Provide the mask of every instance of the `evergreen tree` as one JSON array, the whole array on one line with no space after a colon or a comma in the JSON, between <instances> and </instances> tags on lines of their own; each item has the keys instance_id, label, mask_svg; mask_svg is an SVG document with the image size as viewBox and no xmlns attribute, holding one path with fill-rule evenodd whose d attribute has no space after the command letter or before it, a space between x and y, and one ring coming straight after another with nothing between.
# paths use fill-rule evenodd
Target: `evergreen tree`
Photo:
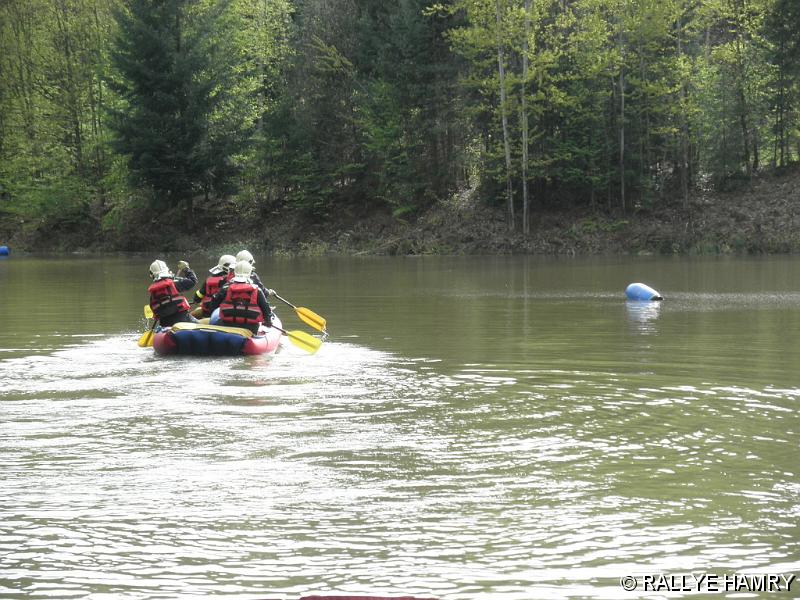
<instances>
[{"instance_id":1,"label":"evergreen tree","mask_svg":"<svg viewBox=\"0 0 800 600\"><path fill-rule=\"evenodd\" d=\"M798 115L800 111L800 33L800 3L794 0L776 0L765 20L764 30L765 36L772 44L769 54L769 60L777 71L771 84L771 102L773 113L773 132L774 138L772 164L783 167L791 161L793 154L793 141L797 142L796 152L800 157L800 131L797 127Z\"/></svg>"},{"instance_id":2,"label":"evergreen tree","mask_svg":"<svg viewBox=\"0 0 800 600\"><path fill-rule=\"evenodd\" d=\"M459 109L459 59L450 52L444 34L452 20L446 15L426 14L427 0L403 0L393 3L371 0L329 2L325 0L296 1L294 56L281 106L267 114L263 152L265 179L281 189L289 203L322 215L340 204L389 206L398 216L449 194L463 178L463 134L469 122Z\"/></svg>"},{"instance_id":3,"label":"evergreen tree","mask_svg":"<svg viewBox=\"0 0 800 600\"><path fill-rule=\"evenodd\" d=\"M362 130L365 156L370 165L369 185L377 186L381 198L398 211L405 212L433 199L446 196L458 183L458 165L463 161L456 146L465 141L457 133L466 129L466 120L459 115L461 106L458 84L460 62L450 51L444 33L455 21L443 11L426 15L428 0L401 0L391 3L375 0L360 3L360 15L356 24L357 46L353 63L369 93L358 95L359 124Z\"/></svg>"},{"instance_id":4,"label":"evergreen tree","mask_svg":"<svg viewBox=\"0 0 800 600\"><path fill-rule=\"evenodd\" d=\"M113 83L124 104L114 113L113 126L117 134L116 149L128 157L130 172L137 182L152 188L157 203L163 206L184 204L192 220L194 196L202 193L206 197L227 191L236 167L236 157L246 146L256 118L256 78L251 60L235 47L237 22L224 1L205 5L182 0L131 0L127 8L116 13L120 31L112 57L118 74Z\"/></svg>"}]
</instances>

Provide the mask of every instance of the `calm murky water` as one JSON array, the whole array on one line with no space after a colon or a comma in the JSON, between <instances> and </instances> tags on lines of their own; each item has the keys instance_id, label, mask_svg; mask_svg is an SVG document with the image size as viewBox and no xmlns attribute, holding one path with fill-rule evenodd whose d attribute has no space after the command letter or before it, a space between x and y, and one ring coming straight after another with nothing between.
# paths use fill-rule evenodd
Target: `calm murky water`
<instances>
[{"instance_id":1,"label":"calm murky water","mask_svg":"<svg viewBox=\"0 0 800 600\"><path fill-rule=\"evenodd\" d=\"M296 598L311 593L414 594L450 599L625 598L619 577L652 573L800 573L800 258L543 260L513 257L483 258L256 260L262 279L286 299L326 316L333 337L313 357L286 343L274 358L163 359L138 346L150 257L20 258L0 261L0 528L0 598ZM645 281L666 296L662 304L628 304L622 290L632 281ZM308 330L286 305L276 305L286 328ZM191 263L204 272L217 258L194 256Z\"/></svg>"}]
</instances>

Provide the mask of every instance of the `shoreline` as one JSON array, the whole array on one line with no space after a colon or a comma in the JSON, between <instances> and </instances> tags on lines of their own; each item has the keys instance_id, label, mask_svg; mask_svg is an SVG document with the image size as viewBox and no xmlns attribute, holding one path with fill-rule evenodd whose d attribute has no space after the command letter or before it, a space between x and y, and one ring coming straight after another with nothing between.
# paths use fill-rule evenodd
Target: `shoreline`
<instances>
[{"instance_id":1,"label":"shoreline","mask_svg":"<svg viewBox=\"0 0 800 600\"><path fill-rule=\"evenodd\" d=\"M245 246L262 255L281 256L512 255L590 256L595 255L743 255L800 253L800 168L787 173L761 176L730 192L695 193L686 211L677 201L658 201L652 208L641 207L624 214L588 207L534 209L530 236L507 230L505 207L490 207L467 192L437 203L416 218L398 219L387 210L375 210L366 215L351 207L325 219L312 219L296 210L274 209L260 227L247 226L256 219L232 212L226 201L200 215L195 232L190 234L177 225L180 215L167 215L161 220L134 215L117 229L102 229L100 218L87 223L44 222L38 225L15 222L11 215L0 213L0 245L8 245L11 253L50 252L90 253L97 252L197 252L222 253Z\"/></svg>"}]
</instances>

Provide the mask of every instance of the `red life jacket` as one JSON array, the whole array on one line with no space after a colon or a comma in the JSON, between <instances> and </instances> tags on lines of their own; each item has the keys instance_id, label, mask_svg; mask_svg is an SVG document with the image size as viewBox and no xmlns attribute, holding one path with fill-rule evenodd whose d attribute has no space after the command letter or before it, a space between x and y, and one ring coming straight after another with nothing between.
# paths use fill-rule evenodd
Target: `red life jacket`
<instances>
[{"instance_id":1,"label":"red life jacket","mask_svg":"<svg viewBox=\"0 0 800 600\"><path fill-rule=\"evenodd\" d=\"M229 285L226 296L220 306L220 317L225 325L234 326L258 325L264 321L264 315L258 303L258 288L252 284L235 282Z\"/></svg>"},{"instance_id":2,"label":"red life jacket","mask_svg":"<svg viewBox=\"0 0 800 600\"><path fill-rule=\"evenodd\" d=\"M180 294L171 278L164 278L156 281L148 287L148 291L150 295L150 305L156 317L160 319L173 316L190 310L189 304L185 297Z\"/></svg>"},{"instance_id":3,"label":"red life jacket","mask_svg":"<svg viewBox=\"0 0 800 600\"><path fill-rule=\"evenodd\" d=\"M205 282L205 294L202 299L201 304L204 316L211 316L210 304L213 297L219 290L223 283L232 279L234 275L233 270L228 273L208 277Z\"/></svg>"}]
</instances>

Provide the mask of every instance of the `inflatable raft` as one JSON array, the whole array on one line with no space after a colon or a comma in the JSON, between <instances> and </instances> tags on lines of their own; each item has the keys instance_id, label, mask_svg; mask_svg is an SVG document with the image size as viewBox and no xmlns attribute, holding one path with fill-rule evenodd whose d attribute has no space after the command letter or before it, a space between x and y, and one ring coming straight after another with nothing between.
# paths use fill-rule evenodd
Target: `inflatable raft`
<instances>
[{"instance_id":1,"label":"inflatable raft","mask_svg":"<svg viewBox=\"0 0 800 600\"><path fill-rule=\"evenodd\" d=\"M157 328L154 335L153 344L155 352L161 355L177 354L182 355L220 356L225 355L252 355L274 353L279 346L282 333L278 328L282 327L281 321L273 313L273 324L277 326L266 328L262 326L257 334L243 328L212 325L204 323L178 323L170 328Z\"/></svg>"}]
</instances>

